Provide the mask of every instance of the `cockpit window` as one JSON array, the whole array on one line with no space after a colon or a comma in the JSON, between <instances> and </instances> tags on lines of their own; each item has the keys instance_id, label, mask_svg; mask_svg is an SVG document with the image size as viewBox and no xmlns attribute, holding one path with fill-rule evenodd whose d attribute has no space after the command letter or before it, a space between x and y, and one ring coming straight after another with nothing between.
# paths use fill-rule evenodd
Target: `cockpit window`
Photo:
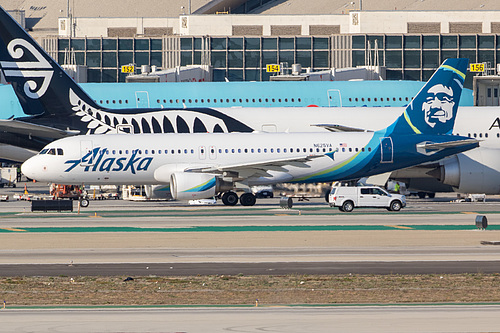
<instances>
[{"instance_id":1,"label":"cockpit window","mask_svg":"<svg viewBox=\"0 0 500 333\"><path fill-rule=\"evenodd\" d=\"M48 152L47 154L52 155L56 155L56 151L55 148L51 148Z\"/></svg>"},{"instance_id":2,"label":"cockpit window","mask_svg":"<svg viewBox=\"0 0 500 333\"><path fill-rule=\"evenodd\" d=\"M42 149L39 154L42 155L42 154L46 154L48 150L49 149L44 148L46 149Z\"/></svg>"},{"instance_id":3,"label":"cockpit window","mask_svg":"<svg viewBox=\"0 0 500 333\"><path fill-rule=\"evenodd\" d=\"M59 148L57 148L57 155L63 155L63 149Z\"/></svg>"}]
</instances>

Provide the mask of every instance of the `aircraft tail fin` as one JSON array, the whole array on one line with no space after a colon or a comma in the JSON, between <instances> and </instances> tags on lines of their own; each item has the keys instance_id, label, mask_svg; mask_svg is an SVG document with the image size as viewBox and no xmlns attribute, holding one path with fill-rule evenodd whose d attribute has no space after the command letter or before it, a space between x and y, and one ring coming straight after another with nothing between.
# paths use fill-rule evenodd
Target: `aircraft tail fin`
<instances>
[{"instance_id":1,"label":"aircraft tail fin","mask_svg":"<svg viewBox=\"0 0 500 333\"><path fill-rule=\"evenodd\" d=\"M435 134L435 135L446 134L451 134L453 129L465 78L466 71L468 66L468 59L447 59L443 63L416 95L399 118L385 130L390 133Z\"/></svg>"},{"instance_id":2,"label":"aircraft tail fin","mask_svg":"<svg viewBox=\"0 0 500 333\"><path fill-rule=\"evenodd\" d=\"M58 115L70 113L73 106L71 102L77 100L95 108L100 108L79 86L36 42L6 11L0 7L0 66L6 79L12 86L26 115L39 115L43 114ZM73 98L69 96L73 91Z\"/></svg>"}]
</instances>

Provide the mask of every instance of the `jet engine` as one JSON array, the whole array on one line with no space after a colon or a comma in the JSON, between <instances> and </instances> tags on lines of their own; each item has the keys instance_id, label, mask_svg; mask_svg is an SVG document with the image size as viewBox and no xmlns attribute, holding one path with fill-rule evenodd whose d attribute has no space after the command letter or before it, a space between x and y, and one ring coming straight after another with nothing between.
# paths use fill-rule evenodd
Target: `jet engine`
<instances>
[{"instance_id":1,"label":"jet engine","mask_svg":"<svg viewBox=\"0 0 500 333\"><path fill-rule=\"evenodd\" d=\"M439 167L428 172L429 175L434 177L444 184L453 186L455 191L463 193L475 193L496 194L500 194L500 155L496 154L495 149L484 148L482 147L468 152L459 154L442 160Z\"/></svg>"},{"instance_id":2,"label":"jet engine","mask_svg":"<svg viewBox=\"0 0 500 333\"><path fill-rule=\"evenodd\" d=\"M215 175L211 174L188 172L178 172L172 173L170 181L172 197L177 200L185 200L209 198L214 196L220 192L228 191L233 188L233 184L230 182L226 182L219 178Z\"/></svg>"}]
</instances>

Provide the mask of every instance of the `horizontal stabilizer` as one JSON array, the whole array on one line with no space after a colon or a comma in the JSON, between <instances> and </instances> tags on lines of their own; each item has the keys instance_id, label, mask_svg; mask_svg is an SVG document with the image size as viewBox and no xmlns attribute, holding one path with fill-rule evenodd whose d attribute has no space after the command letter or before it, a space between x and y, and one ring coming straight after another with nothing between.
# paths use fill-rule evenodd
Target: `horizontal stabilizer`
<instances>
[{"instance_id":1,"label":"horizontal stabilizer","mask_svg":"<svg viewBox=\"0 0 500 333\"><path fill-rule=\"evenodd\" d=\"M463 146L473 144L479 144L480 141L475 139L469 139L465 140L461 140L453 141L438 143L422 142L424 143L417 144L417 148L419 148L429 150L438 150Z\"/></svg>"},{"instance_id":2,"label":"horizontal stabilizer","mask_svg":"<svg viewBox=\"0 0 500 333\"><path fill-rule=\"evenodd\" d=\"M29 123L16 120L11 119L7 120L0 120L0 131L11 133L19 134L36 136L48 138L52 138L57 139L69 136L76 135L80 134L80 131L68 130L62 130L51 127Z\"/></svg>"},{"instance_id":3,"label":"horizontal stabilizer","mask_svg":"<svg viewBox=\"0 0 500 333\"><path fill-rule=\"evenodd\" d=\"M314 124L310 126L312 126L324 128L332 132L373 132L370 130L363 129L352 127L336 124Z\"/></svg>"}]
</instances>

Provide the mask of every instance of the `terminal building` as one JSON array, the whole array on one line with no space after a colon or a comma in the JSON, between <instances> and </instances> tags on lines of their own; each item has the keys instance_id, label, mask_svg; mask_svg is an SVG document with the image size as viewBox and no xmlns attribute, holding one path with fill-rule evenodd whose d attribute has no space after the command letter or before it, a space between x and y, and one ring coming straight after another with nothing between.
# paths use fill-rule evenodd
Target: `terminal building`
<instances>
[{"instance_id":1,"label":"terminal building","mask_svg":"<svg viewBox=\"0 0 500 333\"><path fill-rule=\"evenodd\" d=\"M127 74L121 72L121 66L135 64L136 68L146 65L161 69L190 65L212 65L214 81L268 81L273 74L266 71L267 64L298 64L313 71L360 66L384 66L386 79L427 80L443 60L450 57L468 57L471 63L483 63L485 70L479 74L488 76L488 80L476 80L484 94L478 104L498 105L499 82L490 76L497 74L497 65L500 61L500 2L466 1L393 0L381 4L376 0L351 1L325 0L304 1L296 0L180 0L162 2L152 0L140 1L107 1L105 5L97 1L28 0L24 1L0 0L0 4L14 15L60 63L87 66L87 82L124 82ZM469 74L465 86L472 89L474 79Z\"/></svg>"}]
</instances>

